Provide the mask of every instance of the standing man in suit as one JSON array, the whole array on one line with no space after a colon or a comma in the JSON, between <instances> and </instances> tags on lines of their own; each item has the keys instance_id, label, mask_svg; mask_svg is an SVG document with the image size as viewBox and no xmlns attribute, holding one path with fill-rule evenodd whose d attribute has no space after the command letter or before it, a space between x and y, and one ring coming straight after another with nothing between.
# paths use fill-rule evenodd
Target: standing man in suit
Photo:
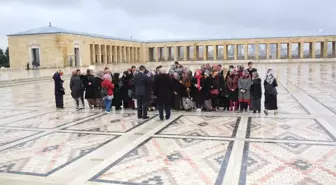
<instances>
[{"instance_id":1,"label":"standing man in suit","mask_svg":"<svg viewBox=\"0 0 336 185\"><path fill-rule=\"evenodd\" d=\"M147 105L148 97L150 97L150 80L148 76L144 74L146 70L145 66L141 65L139 68L139 72L134 75L134 81L135 93L137 101L138 119L147 119L149 118L147 115Z\"/></svg>"}]
</instances>

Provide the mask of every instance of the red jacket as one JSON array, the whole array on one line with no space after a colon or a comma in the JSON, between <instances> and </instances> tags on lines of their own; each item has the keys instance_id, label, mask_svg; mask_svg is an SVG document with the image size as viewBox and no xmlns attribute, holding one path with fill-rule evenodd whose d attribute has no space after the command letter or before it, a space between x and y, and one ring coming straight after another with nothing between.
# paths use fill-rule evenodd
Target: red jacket
<instances>
[{"instance_id":1,"label":"red jacket","mask_svg":"<svg viewBox=\"0 0 336 185\"><path fill-rule=\"evenodd\" d=\"M112 82L108 80L103 80L101 84L102 89L103 88L106 88L107 90L108 95L111 96L113 95L114 84L112 84Z\"/></svg>"}]
</instances>

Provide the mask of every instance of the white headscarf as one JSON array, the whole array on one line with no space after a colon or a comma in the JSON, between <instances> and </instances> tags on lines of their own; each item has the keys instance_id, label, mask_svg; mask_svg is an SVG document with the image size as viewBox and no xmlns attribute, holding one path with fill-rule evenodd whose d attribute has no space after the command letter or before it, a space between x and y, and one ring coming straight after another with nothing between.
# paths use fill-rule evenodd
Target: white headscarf
<instances>
[{"instance_id":1,"label":"white headscarf","mask_svg":"<svg viewBox=\"0 0 336 185\"><path fill-rule=\"evenodd\" d=\"M268 69L266 75L266 79L267 83L272 84L275 78L274 75L274 71L272 69Z\"/></svg>"}]
</instances>

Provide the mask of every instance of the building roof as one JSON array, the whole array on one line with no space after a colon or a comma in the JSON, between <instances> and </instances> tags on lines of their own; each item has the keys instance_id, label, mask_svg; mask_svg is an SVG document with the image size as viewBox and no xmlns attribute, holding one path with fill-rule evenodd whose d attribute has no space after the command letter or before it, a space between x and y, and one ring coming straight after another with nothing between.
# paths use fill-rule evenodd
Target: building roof
<instances>
[{"instance_id":1,"label":"building roof","mask_svg":"<svg viewBox=\"0 0 336 185\"><path fill-rule=\"evenodd\" d=\"M336 35L320 35L298 36L285 36L275 37L253 38L254 37L246 38L205 38L199 39L201 38L189 39L178 39L156 40L144 40L130 39L126 39L118 37L114 37L97 34L86 33L82 32L71 31L52 26L50 23L48 27L43 27L30 30L7 35L8 36L18 36L29 35L50 34L70 34L86 36L105 39L116 40L125 41L136 42L157 43L170 42L197 41L195 42L204 41L225 40L237 40L258 39L269 39L286 38L290 38L297 37L295 38L310 37L322 37L331 36L336 37Z\"/></svg>"},{"instance_id":2,"label":"building roof","mask_svg":"<svg viewBox=\"0 0 336 185\"><path fill-rule=\"evenodd\" d=\"M50 25L47 27L42 27L34 29L16 33L7 35L8 36L16 36L31 35L50 34L72 34L77 35L88 36L98 38L108 39L115 40L128 41L135 42L139 42L139 40L133 39L127 39L116 37L107 36L103 35L95 34L80 32L71 31L56 27Z\"/></svg>"}]
</instances>

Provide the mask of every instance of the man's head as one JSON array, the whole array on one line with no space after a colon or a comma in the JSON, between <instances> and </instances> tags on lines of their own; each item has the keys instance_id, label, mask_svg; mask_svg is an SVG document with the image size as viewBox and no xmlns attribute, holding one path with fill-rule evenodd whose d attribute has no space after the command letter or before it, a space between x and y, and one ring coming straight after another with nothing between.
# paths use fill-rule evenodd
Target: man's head
<instances>
[{"instance_id":1,"label":"man's head","mask_svg":"<svg viewBox=\"0 0 336 185\"><path fill-rule=\"evenodd\" d=\"M63 75L63 71L61 70L58 71L58 72L61 77Z\"/></svg>"},{"instance_id":2,"label":"man's head","mask_svg":"<svg viewBox=\"0 0 336 185\"><path fill-rule=\"evenodd\" d=\"M81 75L81 73L80 69L77 69L76 72L77 75Z\"/></svg>"},{"instance_id":3,"label":"man's head","mask_svg":"<svg viewBox=\"0 0 336 185\"><path fill-rule=\"evenodd\" d=\"M147 70L146 69L144 65L142 65L139 67L139 71L143 73Z\"/></svg>"},{"instance_id":4,"label":"man's head","mask_svg":"<svg viewBox=\"0 0 336 185\"><path fill-rule=\"evenodd\" d=\"M131 69L133 73L136 71L136 66L132 66Z\"/></svg>"},{"instance_id":5,"label":"man's head","mask_svg":"<svg viewBox=\"0 0 336 185\"><path fill-rule=\"evenodd\" d=\"M248 66L251 70L253 67L253 62L248 62Z\"/></svg>"},{"instance_id":6,"label":"man's head","mask_svg":"<svg viewBox=\"0 0 336 185\"><path fill-rule=\"evenodd\" d=\"M109 73L110 71L108 67L105 67L104 69L104 73Z\"/></svg>"},{"instance_id":7,"label":"man's head","mask_svg":"<svg viewBox=\"0 0 336 185\"><path fill-rule=\"evenodd\" d=\"M178 61L175 61L174 65L175 63L175 67L179 67L180 65Z\"/></svg>"},{"instance_id":8,"label":"man's head","mask_svg":"<svg viewBox=\"0 0 336 185\"><path fill-rule=\"evenodd\" d=\"M159 74L161 73L162 66L161 65L156 68L156 73Z\"/></svg>"}]
</instances>

